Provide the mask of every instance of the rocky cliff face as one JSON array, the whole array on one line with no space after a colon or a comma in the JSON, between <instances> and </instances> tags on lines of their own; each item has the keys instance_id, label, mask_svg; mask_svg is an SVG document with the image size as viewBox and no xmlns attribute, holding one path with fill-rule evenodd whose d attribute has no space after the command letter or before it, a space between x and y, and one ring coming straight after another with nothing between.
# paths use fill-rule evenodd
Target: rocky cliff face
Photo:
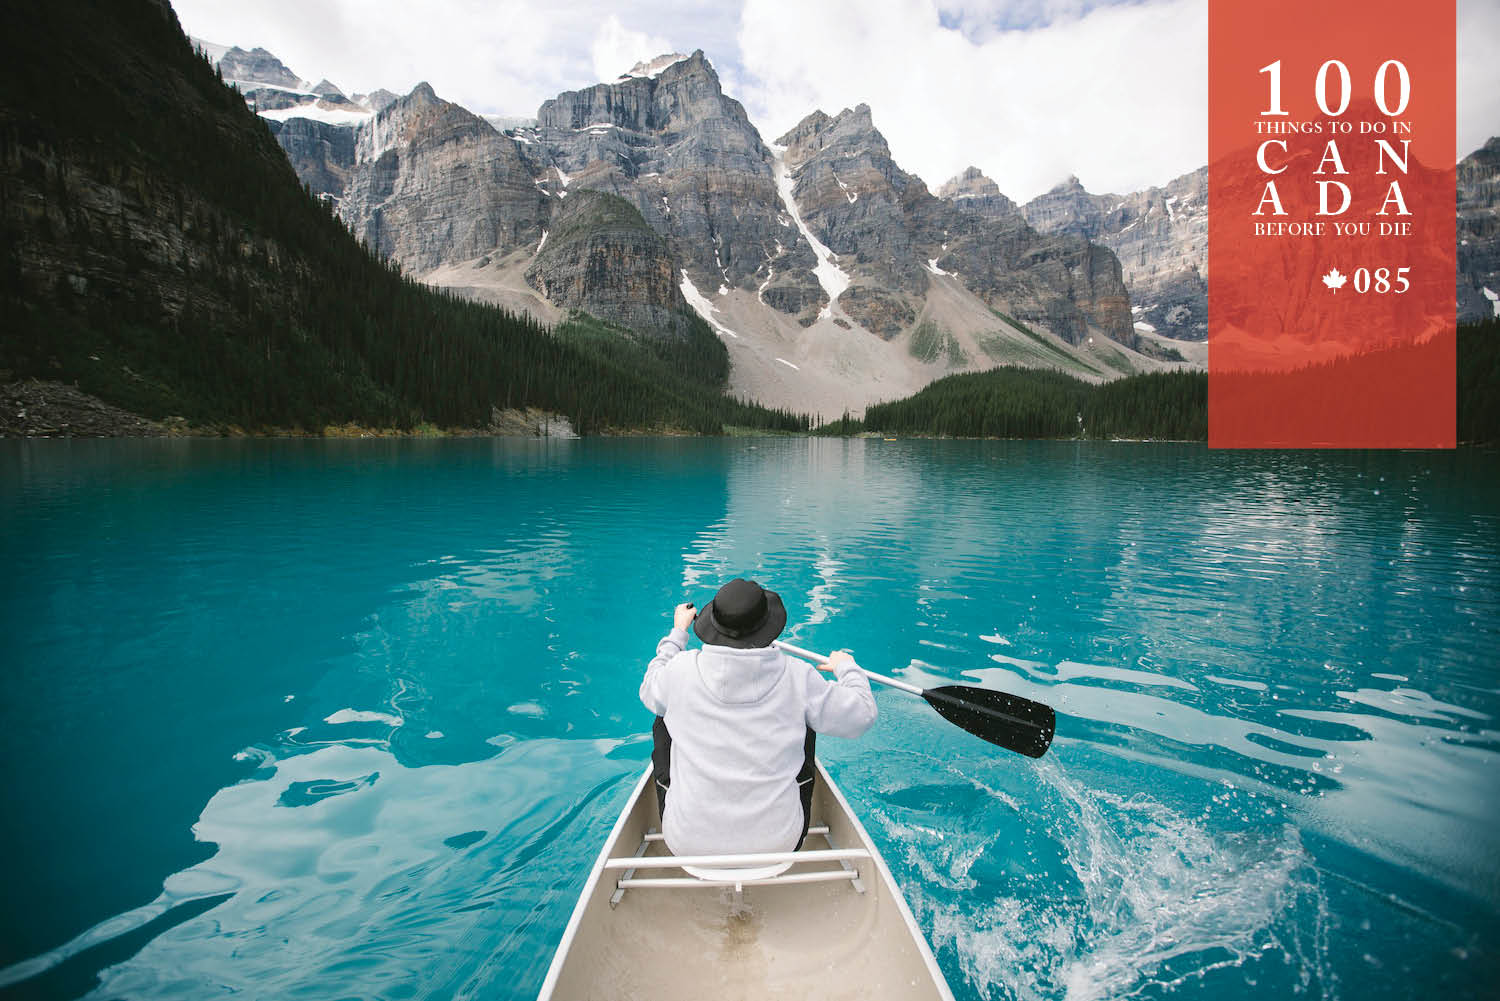
<instances>
[{"instance_id":1,"label":"rocky cliff face","mask_svg":"<svg viewBox=\"0 0 1500 1001\"><path fill-rule=\"evenodd\" d=\"M726 96L711 65L700 50L687 57L663 57L611 83L562 94L540 106L535 127L514 132L523 153L551 196L561 201L569 191L587 188L616 194L633 204L650 226L665 236L696 285L710 291L722 287L756 290L766 304L793 313L818 300L819 289L811 273L815 258L791 225L777 191L770 153L738 102Z\"/></svg>"},{"instance_id":2,"label":"rocky cliff face","mask_svg":"<svg viewBox=\"0 0 1500 1001\"><path fill-rule=\"evenodd\" d=\"M1500 315L1500 137L1496 137L1460 162L1457 169L1458 231L1458 314L1461 321L1471 321Z\"/></svg>"},{"instance_id":3,"label":"rocky cliff face","mask_svg":"<svg viewBox=\"0 0 1500 1001\"><path fill-rule=\"evenodd\" d=\"M1114 254L1077 236L1039 234L1013 213L1003 212L1007 200L979 175L957 179L946 200L932 195L920 179L901 170L891 157L887 143L874 126L868 106L862 105L833 117L815 112L779 140L795 179L795 196L803 218L851 275L851 288L840 301L853 319L884 337L897 336L915 316L916 302L935 276L953 275L992 308L1030 324L1043 325L1071 344L1082 344L1094 329L1125 345L1136 346L1128 298Z\"/></svg>"},{"instance_id":4,"label":"rocky cliff face","mask_svg":"<svg viewBox=\"0 0 1500 1001\"><path fill-rule=\"evenodd\" d=\"M286 154L298 176L316 194L342 199L355 163L355 130L347 126L338 126L303 118L292 117L284 121L268 120L267 124Z\"/></svg>"},{"instance_id":5,"label":"rocky cliff face","mask_svg":"<svg viewBox=\"0 0 1500 1001\"><path fill-rule=\"evenodd\" d=\"M1118 256L1134 307L1134 323L1172 338L1203 341L1207 334L1207 167L1170 181L1163 189L1155 187L1127 195L1091 195L1074 176L1019 209L1030 224L1042 232L1074 234L1110 248Z\"/></svg>"},{"instance_id":6,"label":"rocky cliff face","mask_svg":"<svg viewBox=\"0 0 1500 1001\"><path fill-rule=\"evenodd\" d=\"M465 109L438 98L425 82L403 98L385 108L357 132L354 161L339 212L356 236L409 271L424 272L444 262L536 245L549 214L548 198L517 150L517 143Z\"/></svg>"},{"instance_id":7,"label":"rocky cliff face","mask_svg":"<svg viewBox=\"0 0 1500 1001\"><path fill-rule=\"evenodd\" d=\"M686 336L685 302L678 286L676 261L665 238L652 229L630 203L616 196L594 190L580 190L565 200L553 216L545 239L525 275L528 282L551 302L568 309L578 309L633 330L666 336Z\"/></svg>"}]
</instances>

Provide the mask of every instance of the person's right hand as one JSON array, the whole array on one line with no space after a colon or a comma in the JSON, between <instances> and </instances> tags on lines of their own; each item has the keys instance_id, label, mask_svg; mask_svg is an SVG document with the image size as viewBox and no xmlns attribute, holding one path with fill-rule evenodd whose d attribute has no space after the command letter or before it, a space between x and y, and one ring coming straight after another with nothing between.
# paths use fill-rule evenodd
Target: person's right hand
<instances>
[{"instance_id":1,"label":"person's right hand","mask_svg":"<svg viewBox=\"0 0 1500 1001\"><path fill-rule=\"evenodd\" d=\"M854 667L855 662L851 654L841 650L832 652L826 661L818 665L819 670L835 673L841 666Z\"/></svg>"},{"instance_id":2,"label":"person's right hand","mask_svg":"<svg viewBox=\"0 0 1500 1001\"><path fill-rule=\"evenodd\" d=\"M692 623L696 616L694 603L688 602L676 606L674 613L674 628L686 630Z\"/></svg>"}]
</instances>

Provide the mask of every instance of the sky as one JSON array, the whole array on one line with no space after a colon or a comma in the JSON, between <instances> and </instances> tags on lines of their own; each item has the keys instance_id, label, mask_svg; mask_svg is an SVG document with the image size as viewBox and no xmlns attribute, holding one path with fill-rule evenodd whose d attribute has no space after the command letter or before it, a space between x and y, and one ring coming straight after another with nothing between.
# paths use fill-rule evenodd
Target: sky
<instances>
[{"instance_id":1,"label":"sky","mask_svg":"<svg viewBox=\"0 0 1500 1001\"><path fill-rule=\"evenodd\" d=\"M617 77L637 62L670 51L704 50L730 96L741 102L767 142L773 142L815 108L830 114L866 102L897 163L934 188L969 165L979 166L1009 197L1025 202L1075 174L1090 191L1123 193L1166 182L1206 163L1207 0L743 0L721 3L649 0L627 6L578 0L261 0L173 0L187 32L210 43L266 48L309 82L325 77L350 94L382 87L401 94L425 79L443 97L478 113L530 117L547 97ZM1493 0L1459 0L1459 157L1500 133L1500 64L1491 51L1500 39L1500 4Z\"/></svg>"}]
</instances>

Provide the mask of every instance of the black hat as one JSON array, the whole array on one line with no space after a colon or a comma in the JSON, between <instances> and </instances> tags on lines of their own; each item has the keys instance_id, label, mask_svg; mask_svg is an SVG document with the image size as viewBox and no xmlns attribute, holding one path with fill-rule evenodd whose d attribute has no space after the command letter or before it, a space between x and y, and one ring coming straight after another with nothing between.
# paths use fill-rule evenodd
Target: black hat
<instances>
[{"instance_id":1,"label":"black hat","mask_svg":"<svg viewBox=\"0 0 1500 1001\"><path fill-rule=\"evenodd\" d=\"M778 594L763 588L758 582L736 578L723 586L697 616L693 626L695 634L706 644L745 648L765 647L782 632L787 620L786 610Z\"/></svg>"}]
</instances>

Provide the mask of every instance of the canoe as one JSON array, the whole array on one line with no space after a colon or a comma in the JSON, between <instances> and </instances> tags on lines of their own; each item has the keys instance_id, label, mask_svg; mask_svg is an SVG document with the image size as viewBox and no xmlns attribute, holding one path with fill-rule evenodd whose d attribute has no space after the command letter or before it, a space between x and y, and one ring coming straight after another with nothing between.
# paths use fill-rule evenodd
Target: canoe
<instances>
[{"instance_id":1,"label":"canoe","mask_svg":"<svg viewBox=\"0 0 1500 1001\"><path fill-rule=\"evenodd\" d=\"M822 763L818 761L809 834L799 852L732 856L673 858L660 837L655 784L649 766L642 775L590 873L542 985L538 1001L642 1001L772 999L952 999L952 993L885 862Z\"/></svg>"}]
</instances>

